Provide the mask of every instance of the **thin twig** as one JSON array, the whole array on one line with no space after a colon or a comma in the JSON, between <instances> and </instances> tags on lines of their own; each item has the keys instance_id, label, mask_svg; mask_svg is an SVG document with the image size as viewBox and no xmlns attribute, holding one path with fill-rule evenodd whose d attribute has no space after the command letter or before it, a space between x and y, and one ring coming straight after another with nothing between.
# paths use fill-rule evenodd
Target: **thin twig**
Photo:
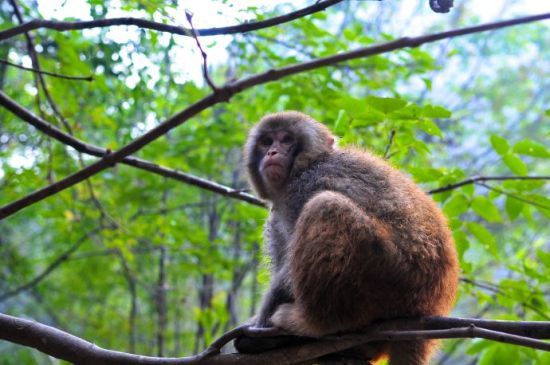
<instances>
[{"instance_id":1,"label":"thin twig","mask_svg":"<svg viewBox=\"0 0 550 365\"><path fill-rule=\"evenodd\" d=\"M550 13L491 23L411 38L407 37L374 46L360 48L356 50L271 70L242 79L227 83L216 92L211 94L196 102L120 149L104 156L98 161L61 180L35 191L24 197L0 207L0 219L4 219L24 208L70 187L112 166L167 133L174 128L184 123L201 112L220 102L227 102L232 96L255 86L278 80L288 76L355 59L368 57L410 47L414 47L452 37L456 37L474 33L502 28L550 18Z\"/></svg>"},{"instance_id":2,"label":"thin twig","mask_svg":"<svg viewBox=\"0 0 550 365\"><path fill-rule=\"evenodd\" d=\"M27 67L16 64L6 60L0 59L0 63L17 68L22 70L29 71L62 79L77 81L86 81L90 82L93 81L93 76L69 76L65 75L37 69L31 67Z\"/></svg>"},{"instance_id":3,"label":"thin twig","mask_svg":"<svg viewBox=\"0 0 550 365\"><path fill-rule=\"evenodd\" d=\"M185 36L192 36L191 30L188 28L160 23L148 20L129 17L119 17L121 18L102 19L87 21L73 21L75 22L36 19L20 25L0 32L0 41L5 40L20 34L37 29L44 28L60 31L76 30L123 25L133 25L141 28L148 29ZM225 35L249 32L274 26L289 22L326 9L343 1L344 0L328 0L315 3L312 5L287 14L260 21L245 23L231 26L200 29L196 30L199 36L204 36Z\"/></svg>"},{"instance_id":4,"label":"thin twig","mask_svg":"<svg viewBox=\"0 0 550 365\"><path fill-rule=\"evenodd\" d=\"M384 159L388 159L390 150L393 143L394 137L396 133L395 129L392 129L390 133L389 139L383 156Z\"/></svg>"},{"instance_id":5,"label":"thin twig","mask_svg":"<svg viewBox=\"0 0 550 365\"><path fill-rule=\"evenodd\" d=\"M528 204L531 205L548 210L550 210L550 206L544 205L522 197L503 190L497 188L486 184L481 182L476 182L476 185L478 185L486 188L487 189L494 191L509 197Z\"/></svg>"},{"instance_id":6,"label":"thin twig","mask_svg":"<svg viewBox=\"0 0 550 365\"><path fill-rule=\"evenodd\" d=\"M189 23L193 38L195 39L195 41L203 59L202 68L204 78L207 83L214 92L218 92L218 89L213 82L209 76L207 58L207 54L204 50L199 40L198 34L193 25L192 21L193 13L188 10L185 10L186 19Z\"/></svg>"},{"instance_id":7,"label":"thin twig","mask_svg":"<svg viewBox=\"0 0 550 365\"><path fill-rule=\"evenodd\" d=\"M469 278L462 277L460 280L465 283L481 288L506 297L514 299L514 297L504 290L497 285L474 280ZM529 303L525 299L518 304L530 309L531 310L536 313L542 318L546 320L550 320L550 316L545 313L544 311ZM525 294L523 298L533 294L530 290L526 289L527 290L520 290ZM520 289L514 288L514 290L518 291Z\"/></svg>"},{"instance_id":8,"label":"thin twig","mask_svg":"<svg viewBox=\"0 0 550 365\"><path fill-rule=\"evenodd\" d=\"M480 182L489 181L495 181L518 180L550 180L550 176L475 176L459 182L451 184L438 188L428 191L428 194L435 194L452 190L463 186Z\"/></svg>"}]
</instances>

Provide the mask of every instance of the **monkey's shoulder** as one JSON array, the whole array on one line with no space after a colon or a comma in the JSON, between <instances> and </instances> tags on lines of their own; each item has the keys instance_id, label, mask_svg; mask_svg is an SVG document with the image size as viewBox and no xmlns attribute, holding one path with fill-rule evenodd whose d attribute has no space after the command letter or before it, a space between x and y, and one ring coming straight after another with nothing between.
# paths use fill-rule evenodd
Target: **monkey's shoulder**
<instances>
[{"instance_id":1,"label":"monkey's shoulder","mask_svg":"<svg viewBox=\"0 0 550 365\"><path fill-rule=\"evenodd\" d=\"M338 192L348 197L370 214L382 218L386 217L393 220L409 219L408 215L413 215L419 218L424 211L427 215L434 215L435 207L431 199L407 176L382 159L368 152L357 149L341 149L333 152L316 161L290 182L287 188L287 205L296 218L305 204L316 194L322 191L333 191ZM419 207L426 208L418 213Z\"/></svg>"},{"instance_id":2,"label":"monkey's shoulder","mask_svg":"<svg viewBox=\"0 0 550 365\"><path fill-rule=\"evenodd\" d=\"M398 184L410 186L412 182L403 174L378 157L366 151L355 149L342 149L325 156L312 164L293 180L289 185L288 193L293 196L298 195L307 197L320 191L327 190L337 191L351 198L373 195L379 196L394 192Z\"/></svg>"}]
</instances>

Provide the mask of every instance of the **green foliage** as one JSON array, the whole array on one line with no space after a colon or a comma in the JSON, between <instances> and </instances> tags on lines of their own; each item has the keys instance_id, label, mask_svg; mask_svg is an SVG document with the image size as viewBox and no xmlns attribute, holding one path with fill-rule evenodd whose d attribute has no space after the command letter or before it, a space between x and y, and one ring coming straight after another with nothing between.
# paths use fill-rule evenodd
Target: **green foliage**
<instances>
[{"instance_id":1,"label":"green foliage","mask_svg":"<svg viewBox=\"0 0 550 365\"><path fill-rule=\"evenodd\" d=\"M119 163L85 182L25 209L0 223L0 295L30 282L61 257L62 263L29 289L0 303L1 311L55 325L104 347L156 356L158 334L163 335L165 356L184 356L201 349L220 334L248 318L269 281L269 262L262 254L262 230L267 210ZM256 87L201 113L135 154L143 159L239 189L246 188L240 152L250 126L264 114L289 108L303 111L326 123L339 138L339 145L365 147L407 173L427 191L458 183L473 176L549 175L550 131L547 84L550 53L547 25L533 24L492 34L479 34L326 67ZM201 58L192 39L131 27L64 32L43 29L32 33L42 68L56 73L95 77L92 83L45 77L47 88L64 120L54 113L41 88L38 96L33 74L0 64L0 88L13 99L57 127L89 143L114 150L121 147L211 92L201 78ZM550 190L546 180L506 180L464 185L432 195L448 218L461 262L463 279L456 315L519 320L549 320L550 237ZM376 5L384 8L376 18L365 14L370 2L348 2L290 23L224 38L200 38L208 56L210 76L217 84L288 65L411 35L398 18L402 3L386 1ZM49 138L0 107L0 204L4 205L96 161ZM550 364L548 353L482 340L465 340L446 347L450 364L477 363ZM166 23L186 25L178 1L121 1L119 12ZM50 364L51 359L33 350L0 342L0 364ZM0 58L28 65L25 40L22 36L0 43ZM249 8L237 12L240 22L249 17L267 18L295 7L291 3ZM114 2L87 0L89 16L100 19L113 16ZM44 18L32 1L20 1L25 19ZM212 6L223 15L218 25L226 21L235 2L221 1ZM9 9L0 6L1 30L16 25ZM440 17L422 29L448 28L450 18ZM471 21L475 7L466 5L456 22ZM409 15L411 21L434 18L423 12Z\"/></svg>"}]
</instances>

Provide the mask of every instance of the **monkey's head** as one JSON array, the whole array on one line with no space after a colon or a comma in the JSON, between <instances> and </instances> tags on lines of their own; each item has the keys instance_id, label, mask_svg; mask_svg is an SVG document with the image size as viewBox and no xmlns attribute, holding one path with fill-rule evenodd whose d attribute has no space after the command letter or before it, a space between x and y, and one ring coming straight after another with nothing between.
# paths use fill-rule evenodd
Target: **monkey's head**
<instances>
[{"instance_id":1,"label":"monkey's head","mask_svg":"<svg viewBox=\"0 0 550 365\"><path fill-rule=\"evenodd\" d=\"M332 151L334 142L334 138L327 127L305 114L294 111L288 111L267 115L261 119L259 123L251 129L245 147L245 161L250 181L257 194L262 198L271 199L284 189L290 178L307 167L321 156Z\"/></svg>"}]
</instances>

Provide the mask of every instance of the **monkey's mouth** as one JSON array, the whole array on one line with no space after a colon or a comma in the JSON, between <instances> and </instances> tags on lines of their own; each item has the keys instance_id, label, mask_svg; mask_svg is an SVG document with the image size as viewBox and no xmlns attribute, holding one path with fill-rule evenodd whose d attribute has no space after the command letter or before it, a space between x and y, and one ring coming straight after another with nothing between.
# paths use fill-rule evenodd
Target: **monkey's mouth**
<instances>
[{"instance_id":1,"label":"monkey's mouth","mask_svg":"<svg viewBox=\"0 0 550 365\"><path fill-rule=\"evenodd\" d=\"M264 169L265 170L269 168L275 167L276 168L282 169L283 167L280 163L274 162L269 162L265 164Z\"/></svg>"},{"instance_id":2,"label":"monkey's mouth","mask_svg":"<svg viewBox=\"0 0 550 365\"><path fill-rule=\"evenodd\" d=\"M263 171L265 176L267 177L269 181L274 182L280 181L284 179L285 175L283 166L277 163L270 163L265 166L264 165Z\"/></svg>"}]
</instances>

